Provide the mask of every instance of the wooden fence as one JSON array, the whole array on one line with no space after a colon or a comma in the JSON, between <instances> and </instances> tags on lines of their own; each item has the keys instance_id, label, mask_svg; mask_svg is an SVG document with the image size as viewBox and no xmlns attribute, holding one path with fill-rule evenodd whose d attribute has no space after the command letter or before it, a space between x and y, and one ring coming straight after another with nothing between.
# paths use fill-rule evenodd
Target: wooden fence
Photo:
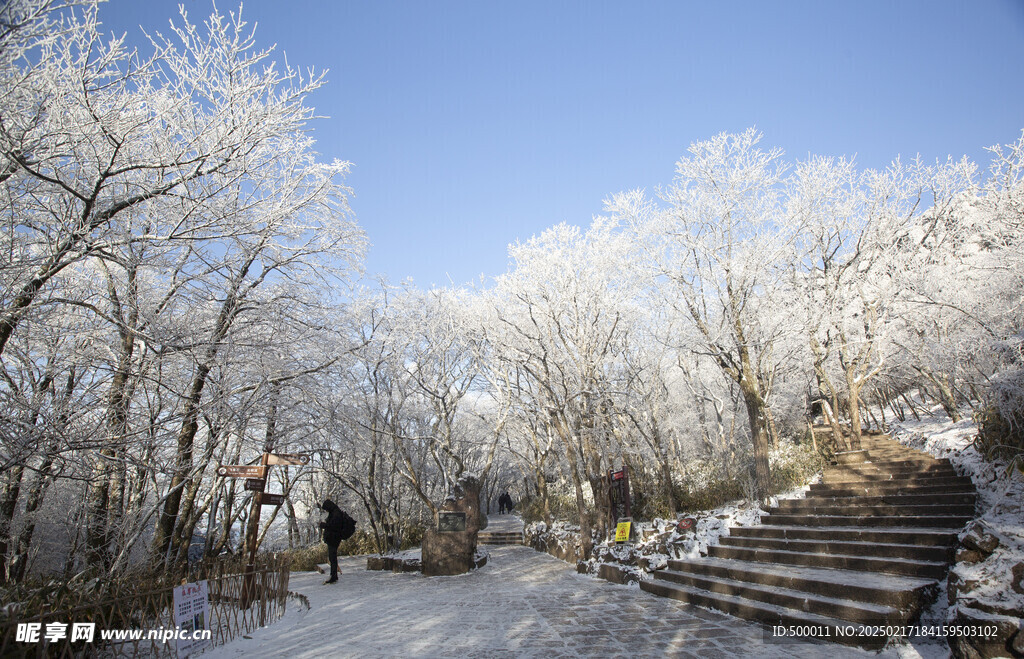
<instances>
[{"instance_id":1,"label":"wooden fence","mask_svg":"<svg viewBox=\"0 0 1024 659\"><path fill-rule=\"evenodd\" d=\"M20 619L11 619L0 623L0 657L177 657L176 641L148 637L151 630L172 631L176 629L173 614L173 586L151 591L137 592ZM273 557L256 567L256 571L246 576L243 566L220 564L205 566L200 573L192 573L190 580L205 579L208 583L210 628L213 646L223 645L237 637L278 620L284 614L288 595L289 565L288 559ZM93 641L71 640L74 623L94 623ZM103 640L102 630L142 631L141 638ZM38 640L29 643L18 639L18 625L37 625Z\"/></svg>"}]
</instances>

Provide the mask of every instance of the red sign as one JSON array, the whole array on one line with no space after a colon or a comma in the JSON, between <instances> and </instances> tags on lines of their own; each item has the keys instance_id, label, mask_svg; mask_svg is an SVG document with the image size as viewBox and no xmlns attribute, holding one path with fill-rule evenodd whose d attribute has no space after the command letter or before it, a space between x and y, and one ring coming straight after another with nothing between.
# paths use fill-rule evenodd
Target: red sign
<instances>
[{"instance_id":1,"label":"red sign","mask_svg":"<svg viewBox=\"0 0 1024 659\"><path fill-rule=\"evenodd\" d=\"M677 527L679 531L685 531L690 529L695 526L696 522L693 518L686 517L681 519L677 523Z\"/></svg>"},{"instance_id":2,"label":"red sign","mask_svg":"<svg viewBox=\"0 0 1024 659\"><path fill-rule=\"evenodd\" d=\"M264 478L266 467L261 465L250 466L244 465L222 465L217 470L217 474L221 476L234 478L238 477L249 478Z\"/></svg>"}]
</instances>

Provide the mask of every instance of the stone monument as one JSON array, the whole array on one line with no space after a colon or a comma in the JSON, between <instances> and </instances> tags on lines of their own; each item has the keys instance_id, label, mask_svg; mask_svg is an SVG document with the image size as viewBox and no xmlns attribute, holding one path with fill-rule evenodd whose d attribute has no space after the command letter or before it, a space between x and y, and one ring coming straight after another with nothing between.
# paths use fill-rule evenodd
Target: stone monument
<instances>
[{"instance_id":1,"label":"stone monument","mask_svg":"<svg viewBox=\"0 0 1024 659\"><path fill-rule=\"evenodd\" d=\"M476 553L478 532L488 524L480 509L480 481L474 476L463 476L457 484L454 493L447 498L439 510L437 528L426 531L422 544L422 573L427 576L437 576L462 574L481 566L483 562L477 563Z\"/></svg>"}]
</instances>

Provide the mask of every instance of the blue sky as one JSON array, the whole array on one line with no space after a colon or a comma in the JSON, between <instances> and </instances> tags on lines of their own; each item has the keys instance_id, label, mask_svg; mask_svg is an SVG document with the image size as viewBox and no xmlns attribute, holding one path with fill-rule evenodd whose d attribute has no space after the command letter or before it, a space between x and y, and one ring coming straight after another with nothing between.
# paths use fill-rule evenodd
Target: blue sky
<instances>
[{"instance_id":1,"label":"blue sky","mask_svg":"<svg viewBox=\"0 0 1024 659\"><path fill-rule=\"evenodd\" d=\"M372 243L366 269L397 282L410 276L421 288L493 277L508 269L506 247L561 221L586 226L612 192L671 183L675 164L692 142L756 125L765 135L763 145L782 147L791 161L813 154L854 156L861 167L883 167L898 155L937 158L967 155L987 168L986 146L1014 141L1024 126L1024 3L1019 0L693 1L604 2L599 0L548 1L247 0L243 12L263 46L275 44L293 66L329 69L328 84L310 99L319 114L329 116L313 125L322 158L352 161L353 210ZM138 26L162 30L177 13L178 0L112 0L100 9L105 28L141 41ZM207 0L182 0L193 21L201 21L213 8ZM220 0L220 11L237 11L237 3Z\"/></svg>"}]
</instances>

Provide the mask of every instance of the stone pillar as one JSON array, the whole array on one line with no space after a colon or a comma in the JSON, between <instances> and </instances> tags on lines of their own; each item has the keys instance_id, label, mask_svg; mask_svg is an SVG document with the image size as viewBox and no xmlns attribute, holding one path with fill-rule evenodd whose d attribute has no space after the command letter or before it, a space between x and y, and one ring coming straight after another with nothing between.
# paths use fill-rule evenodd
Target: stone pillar
<instances>
[{"instance_id":1,"label":"stone pillar","mask_svg":"<svg viewBox=\"0 0 1024 659\"><path fill-rule=\"evenodd\" d=\"M486 518L481 515L479 497L481 485L475 477L470 476L461 478L453 495L449 496L440 508L439 528L427 530L424 536L422 547L422 573L427 576L453 575L465 573L474 568L478 531L486 526Z\"/></svg>"}]
</instances>

